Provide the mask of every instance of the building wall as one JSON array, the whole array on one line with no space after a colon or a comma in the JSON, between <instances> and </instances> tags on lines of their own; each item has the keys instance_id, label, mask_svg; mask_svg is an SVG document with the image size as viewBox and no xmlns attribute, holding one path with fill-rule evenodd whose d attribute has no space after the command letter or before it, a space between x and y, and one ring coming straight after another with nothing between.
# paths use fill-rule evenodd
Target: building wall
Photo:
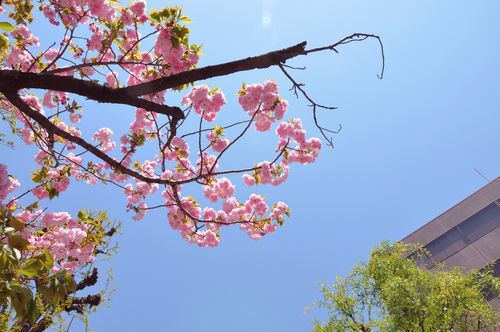
<instances>
[{"instance_id":1,"label":"building wall","mask_svg":"<svg viewBox=\"0 0 500 332\"><path fill-rule=\"evenodd\" d=\"M432 270L439 263L444 262L446 267L463 266L466 270L483 268L489 264L494 263L495 276L500 276L500 176L479 190L406 237L402 241L406 243L418 243L424 246L430 253L430 257L424 257L420 264L424 268ZM498 306L499 298L489 299Z\"/></svg>"}]
</instances>

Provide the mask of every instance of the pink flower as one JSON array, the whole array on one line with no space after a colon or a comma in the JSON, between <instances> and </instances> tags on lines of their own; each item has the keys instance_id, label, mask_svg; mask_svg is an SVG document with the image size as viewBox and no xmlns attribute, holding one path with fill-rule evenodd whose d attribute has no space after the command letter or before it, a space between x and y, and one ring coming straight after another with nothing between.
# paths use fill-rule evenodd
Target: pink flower
<instances>
[{"instance_id":1,"label":"pink flower","mask_svg":"<svg viewBox=\"0 0 500 332\"><path fill-rule=\"evenodd\" d=\"M203 219L208 220L215 220L217 217L217 213L214 209L206 207L203 211Z\"/></svg>"},{"instance_id":2,"label":"pink flower","mask_svg":"<svg viewBox=\"0 0 500 332\"><path fill-rule=\"evenodd\" d=\"M263 85L257 84L249 85L240 90L238 100L243 109L251 116L255 116L255 127L257 131L267 131L276 120L280 120L284 115L289 103L279 97L277 84L273 81L266 80L266 81ZM254 114L258 112L257 116Z\"/></svg>"},{"instance_id":3,"label":"pink flower","mask_svg":"<svg viewBox=\"0 0 500 332\"><path fill-rule=\"evenodd\" d=\"M106 75L106 79L107 83L110 87L114 87L115 88L119 86L119 83L117 79L118 73L116 72L111 72Z\"/></svg>"},{"instance_id":4,"label":"pink flower","mask_svg":"<svg viewBox=\"0 0 500 332\"><path fill-rule=\"evenodd\" d=\"M110 6L107 0L89 0L87 2L92 15L98 17L105 19L109 22L113 22L116 12L116 8Z\"/></svg>"},{"instance_id":5,"label":"pink flower","mask_svg":"<svg viewBox=\"0 0 500 332\"><path fill-rule=\"evenodd\" d=\"M43 105L44 106L51 109L55 109L57 106L58 105L54 103L52 97L52 92L53 91L49 90L44 94Z\"/></svg>"},{"instance_id":6,"label":"pink flower","mask_svg":"<svg viewBox=\"0 0 500 332\"><path fill-rule=\"evenodd\" d=\"M123 23L125 26L130 25L132 25L133 21L133 13L128 9L126 10L122 10L122 14L121 18L120 18Z\"/></svg>"},{"instance_id":7,"label":"pink flower","mask_svg":"<svg viewBox=\"0 0 500 332\"><path fill-rule=\"evenodd\" d=\"M68 177L62 177L58 182L54 184L54 188L59 192L61 192L66 191L68 186L70 183L70 181Z\"/></svg>"},{"instance_id":8,"label":"pink flower","mask_svg":"<svg viewBox=\"0 0 500 332\"><path fill-rule=\"evenodd\" d=\"M203 235L202 233L202 238L197 241L199 242L197 242L200 247L213 247L218 245L219 244L219 240L216 235L213 231L206 231Z\"/></svg>"},{"instance_id":9,"label":"pink flower","mask_svg":"<svg viewBox=\"0 0 500 332\"><path fill-rule=\"evenodd\" d=\"M275 204L271 210L269 217L271 219L283 221L284 218L283 215L288 213L289 209L287 205L286 204L282 202L279 202Z\"/></svg>"},{"instance_id":10,"label":"pink flower","mask_svg":"<svg viewBox=\"0 0 500 332\"><path fill-rule=\"evenodd\" d=\"M137 221L143 218L145 215L147 211L147 204L144 202L143 202L139 204L139 209L136 215L132 217L132 219Z\"/></svg>"},{"instance_id":11,"label":"pink flower","mask_svg":"<svg viewBox=\"0 0 500 332\"><path fill-rule=\"evenodd\" d=\"M39 200L41 200L48 197L49 195L48 191L40 187L37 187L32 190L32 194Z\"/></svg>"},{"instance_id":12,"label":"pink flower","mask_svg":"<svg viewBox=\"0 0 500 332\"><path fill-rule=\"evenodd\" d=\"M50 5L46 4L44 4L41 6L44 16L48 18L51 24L55 25L59 25L59 21L58 23L56 20L57 17L55 12L51 9Z\"/></svg>"},{"instance_id":13,"label":"pink flower","mask_svg":"<svg viewBox=\"0 0 500 332\"><path fill-rule=\"evenodd\" d=\"M42 227L51 228L49 227L56 226L60 226L69 223L71 219L71 216L66 212L59 212L55 213L48 213L44 214L40 220L41 222Z\"/></svg>"},{"instance_id":14,"label":"pink flower","mask_svg":"<svg viewBox=\"0 0 500 332\"><path fill-rule=\"evenodd\" d=\"M275 224L266 224L264 227L264 232L267 233L272 233L277 229L277 225Z\"/></svg>"},{"instance_id":15,"label":"pink flower","mask_svg":"<svg viewBox=\"0 0 500 332\"><path fill-rule=\"evenodd\" d=\"M223 201L223 211L227 213L228 214L234 209L240 205L235 197L230 197Z\"/></svg>"},{"instance_id":16,"label":"pink flower","mask_svg":"<svg viewBox=\"0 0 500 332\"><path fill-rule=\"evenodd\" d=\"M7 58L6 63L7 67L18 67L23 71L27 71L31 66L31 63L32 59L29 53L25 50L24 50L17 48L11 48L11 51ZM32 66L31 71L35 71L36 66Z\"/></svg>"},{"instance_id":17,"label":"pink flower","mask_svg":"<svg viewBox=\"0 0 500 332\"><path fill-rule=\"evenodd\" d=\"M138 17L143 15L145 11L146 7L146 3L144 1L140 0L135 2L129 7L132 12Z\"/></svg>"},{"instance_id":18,"label":"pink flower","mask_svg":"<svg viewBox=\"0 0 500 332\"><path fill-rule=\"evenodd\" d=\"M32 139L33 139L33 134L32 130L27 128L23 128L22 131L21 131L24 142L29 145L33 145L34 143Z\"/></svg>"},{"instance_id":19,"label":"pink flower","mask_svg":"<svg viewBox=\"0 0 500 332\"><path fill-rule=\"evenodd\" d=\"M213 121L216 117L216 115L220 110L226 103L226 100L222 92L218 90L211 92L209 87L206 85L201 85L199 86L194 86L188 94L182 100L183 105L191 104L195 110L196 113L201 115L207 121Z\"/></svg>"},{"instance_id":20,"label":"pink flower","mask_svg":"<svg viewBox=\"0 0 500 332\"><path fill-rule=\"evenodd\" d=\"M39 150L39 151L35 157L36 158L34 158L38 165L43 166L43 159L49 155L48 153L42 150Z\"/></svg>"},{"instance_id":21,"label":"pink flower","mask_svg":"<svg viewBox=\"0 0 500 332\"><path fill-rule=\"evenodd\" d=\"M219 152L223 151L228 145L229 143L228 139L222 138L218 135L215 134L214 130L212 130L206 135L207 139L212 142L211 143L212 148L215 152Z\"/></svg>"},{"instance_id":22,"label":"pink flower","mask_svg":"<svg viewBox=\"0 0 500 332\"><path fill-rule=\"evenodd\" d=\"M5 200L6 196L20 186L19 182L16 180L8 176L7 169L6 165L0 164L0 201Z\"/></svg>"},{"instance_id":23,"label":"pink flower","mask_svg":"<svg viewBox=\"0 0 500 332\"><path fill-rule=\"evenodd\" d=\"M32 45L39 46L39 41L37 37L34 37L28 27L27 27L23 24L22 24L18 26L16 30L12 31L11 34L14 38L20 38L24 44L28 45Z\"/></svg>"},{"instance_id":24,"label":"pink flower","mask_svg":"<svg viewBox=\"0 0 500 332\"><path fill-rule=\"evenodd\" d=\"M168 29L163 29L159 33L155 42L154 49L154 54L158 57L169 53L171 48L172 48L172 44L170 38L170 33Z\"/></svg>"},{"instance_id":25,"label":"pink flower","mask_svg":"<svg viewBox=\"0 0 500 332\"><path fill-rule=\"evenodd\" d=\"M44 56L47 61L47 62L51 62L58 56L59 52L59 50L57 49L51 48L45 52Z\"/></svg>"},{"instance_id":26,"label":"pink flower","mask_svg":"<svg viewBox=\"0 0 500 332\"><path fill-rule=\"evenodd\" d=\"M100 128L99 131L94 134L93 139L94 141L99 142L101 152L108 152L112 150L115 146L115 142L111 142L111 137L110 137L113 133L112 129L106 128Z\"/></svg>"},{"instance_id":27,"label":"pink flower","mask_svg":"<svg viewBox=\"0 0 500 332\"><path fill-rule=\"evenodd\" d=\"M79 122L82 117L82 115L78 113L74 112L72 113L70 113L70 121L74 123L79 123Z\"/></svg>"},{"instance_id":28,"label":"pink flower","mask_svg":"<svg viewBox=\"0 0 500 332\"><path fill-rule=\"evenodd\" d=\"M100 30L97 26L96 30L91 37L90 41L87 42L87 46L89 51L97 50L98 51L102 48L102 44L101 41L104 37L104 31Z\"/></svg>"},{"instance_id":29,"label":"pink flower","mask_svg":"<svg viewBox=\"0 0 500 332\"><path fill-rule=\"evenodd\" d=\"M255 194L251 194L250 198L245 204L245 210L248 214L249 213L255 212L257 215L262 216L267 212L268 208L267 204L264 201L263 197L259 195Z\"/></svg>"},{"instance_id":30,"label":"pink flower","mask_svg":"<svg viewBox=\"0 0 500 332\"><path fill-rule=\"evenodd\" d=\"M256 184L256 179L251 176L247 174L244 174L243 176L243 180L246 185L248 186L252 186Z\"/></svg>"},{"instance_id":31,"label":"pink flower","mask_svg":"<svg viewBox=\"0 0 500 332\"><path fill-rule=\"evenodd\" d=\"M38 98L34 96L30 95L25 95L20 98L30 106L36 110L43 115L44 115L44 111L42 107L39 102Z\"/></svg>"},{"instance_id":32,"label":"pink flower","mask_svg":"<svg viewBox=\"0 0 500 332\"><path fill-rule=\"evenodd\" d=\"M88 77L92 76L95 72L93 68L91 66L81 67L81 72Z\"/></svg>"}]
</instances>

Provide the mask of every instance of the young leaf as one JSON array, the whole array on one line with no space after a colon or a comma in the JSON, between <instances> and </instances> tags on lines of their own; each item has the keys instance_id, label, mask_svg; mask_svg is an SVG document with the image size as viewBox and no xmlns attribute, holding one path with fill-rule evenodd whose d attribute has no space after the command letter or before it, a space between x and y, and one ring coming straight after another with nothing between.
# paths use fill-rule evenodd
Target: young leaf
<instances>
[{"instance_id":1,"label":"young leaf","mask_svg":"<svg viewBox=\"0 0 500 332\"><path fill-rule=\"evenodd\" d=\"M20 250L25 250L29 244L30 243L19 235L13 235L8 238L8 243L10 247Z\"/></svg>"},{"instance_id":2,"label":"young leaf","mask_svg":"<svg viewBox=\"0 0 500 332\"><path fill-rule=\"evenodd\" d=\"M11 24L7 22L0 22L0 29L4 30L5 31L13 31L19 29L17 28Z\"/></svg>"}]
</instances>

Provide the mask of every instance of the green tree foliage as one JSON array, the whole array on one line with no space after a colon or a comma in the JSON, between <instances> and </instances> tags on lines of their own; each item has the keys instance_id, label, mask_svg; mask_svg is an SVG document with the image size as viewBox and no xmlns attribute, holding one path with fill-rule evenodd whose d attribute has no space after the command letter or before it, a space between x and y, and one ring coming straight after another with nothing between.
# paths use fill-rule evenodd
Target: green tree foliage
<instances>
[{"instance_id":1,"label":"green tree foliage","mask_svg":"<svg viewBox=\"0 0 500 332\"><path fill-rule=\"evenodd\" d=\"M27 228L33 228L33 223L27 224L14 215L15 208L10 209L0 204L0 331L19 332L40 332L57 322L66 331L64 318L69 316L78 318L85 322L88 316L101 302L107 290L103 290L95 294L82 296L82 292L85 288L96 285L98 275L98 271L92 262L86 263L79 271L78 275L70 275L63 269L55 273L51 270L54 266L55 260L47 249L37 250L31 247L29 242L20 235ZM95 256L101 259L108 257L116 251L116 245L110 241L120 224L109 220L105 212L96 213L80 211L78 215L78 221L87 227L87 235L83 242L95 244ZM39 228L37 234L42 235L49 229ZM27 208L33 210L38 208L36 203Z\"/></svg>"},{"instance_id":2,"label":"green tree foliage","mask_svg":"<svg viewBox=\"0 0 500 332\"><path fill-rule=\"evenodd\" d=\"M391 244L384 242L372 250L368 263L361 262L344 278L337 277L333 285L321 284L323 299L312 306L325 308L330 312L326 322L314 321L313 332L343 331L496 331L500 329L499 312L489 305L484 296L485 291L498 293L500 286L500 278L494 277L491 269L464 272L461 268L446 269L444 265L440 265L433 271L419 269L417 265L419 255L423 252L422 247L397 243ZM407 259L413 256L417 259Z\"/></svg>"}]
</instances>

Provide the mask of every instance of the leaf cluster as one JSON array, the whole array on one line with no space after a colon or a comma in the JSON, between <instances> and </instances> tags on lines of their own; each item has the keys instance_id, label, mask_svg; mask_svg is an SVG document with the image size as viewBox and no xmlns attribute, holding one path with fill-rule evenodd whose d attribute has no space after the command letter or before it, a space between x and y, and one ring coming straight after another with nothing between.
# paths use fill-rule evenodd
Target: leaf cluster
<instances>
[{"instance_id":1,"label":"leaf cluster","mask_svg":"<svg viewBox=\"0 0 500 332\"><path fill-rule=\"evenodd\" d=\"M491 269L465 272L460 268L446 269L442 264L434 271L420 269L414 261L406 257L424 252L421 246L384 242L371 252L368 263L361 262L344 278L338 277L333 285L322 284L323 300L312 305L328 309L330 317L324 322L315 321L313 331L317 332L336 331L495 331L499 328L499 313L487 303L484 297L485 290L496 292L500 290L500 278L494 277Z\"/></svg>"},{"instance_id":2,"label":"leaf cluster","mask_svg":"<svg viewBox=\"0 0 500 332\"><path fill-rule=\"evenodd\" d=\"M57 305L65 298L69 291L74 291L75 283L72 277L64 272L57 273L51 275L51 270L54 265L54 260L51 254L45 249L34 255L26 254L30 249L29 242L21 236L19 232L23 231L26 226L21 220L16 218L9 209L0 205L0 237L3 241L0 245L0 306L4 307L11 305L17 316L17 322L26 321L34 323L40 314L32 289L43 294L45 302L51 305Z\"/></svg>"},{"instance_id":3,"label":"leaf cluster","mask_svg":"<svg viewBox=\"0 0 500 332\"><path fill-rule=\"evenodd\" d=\"M33 5L31 0L6 0L4 4L14 9L10 12L8 16L16 22L16 24L24 24L31 23L34 18L32 14Z\"/></svg>"},{"instance_id":4,"label":"leaf cluster","mask_svg":"<svg viewBox=\"0 0 500 332\"><path fill-rule=\"evenodd\" d=\"M65 311L77 310L82 316L91 307L98 305L101 298L99 294L87 296L86 298L77 298L68 296L79 290L97 283L97 269L92 272L83 272L81 276L82 280L78 285L73 276L67 273L64 268L53 274L52 269L56 263L53 257L47 249L37 250L20 234L33 226L15 217L14 212L17 207L8 208L0 204L0 326L0 330L5 331L9 330L14 331L22 327L29 326L34 327L49 326L54 317ZM78 216L79 221L87 226L87 237L83 240L84 244L91 243L95 245L94 255L102 254L109 255L116 250L116 246L112 246L110 239L117 231L118 225L110 221L105 212L79 211ZM33 210L39 207L34 205L26 209ZM38 233L42 234L48 230L41 229ZM14 312L16 317L11 317Z\"/></svg>"}]
</instances>

